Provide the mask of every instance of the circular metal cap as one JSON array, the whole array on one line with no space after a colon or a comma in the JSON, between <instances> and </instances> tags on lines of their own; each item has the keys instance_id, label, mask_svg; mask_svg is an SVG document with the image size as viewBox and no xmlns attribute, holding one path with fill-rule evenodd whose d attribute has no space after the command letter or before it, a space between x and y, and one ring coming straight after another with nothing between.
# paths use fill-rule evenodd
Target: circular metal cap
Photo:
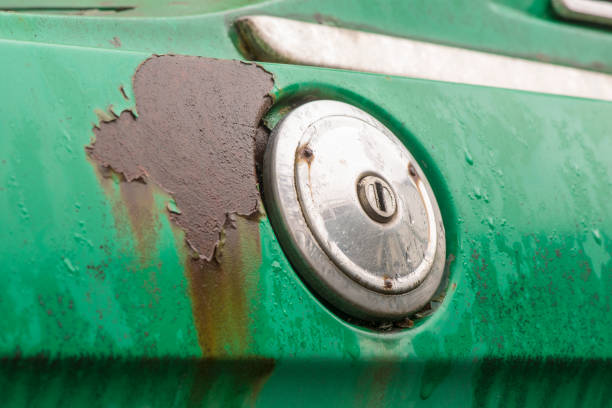
<instances>
[{"instance_id":1,"label":"circular metal cap","mask_svg":"<svg viewBox=\"0 0 612 408\"><path fill-rule=\"evenodd\" d=\"M265 199L272 223L288 256L302 277L324 298L348 314L368 320L400 319L422 308L434 294L442 279L445 257L445 236L440 213L432 191L416 161L401 142L386 128L370 115L350 105L334 101L316 101L301 106L288 114L273 130L264 161L264 177Z\"/></svg>"}]
</instances>

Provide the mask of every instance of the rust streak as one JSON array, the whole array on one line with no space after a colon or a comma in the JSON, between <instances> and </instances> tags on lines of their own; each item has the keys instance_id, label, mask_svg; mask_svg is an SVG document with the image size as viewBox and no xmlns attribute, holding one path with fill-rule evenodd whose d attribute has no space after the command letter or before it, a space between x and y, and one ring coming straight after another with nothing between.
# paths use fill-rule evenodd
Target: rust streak
<instances>
[{"instance_id":1,"label":"rust streak","mask_svg":"<svg viewBox=\"0 0 612 408\"><path fill-rule=\"evenodd\" d=\"M106 195L113 204L112 208L114 215L116 229L126 236L133 236L135 240L137 255L141 267L147 266L156 249L156 232L160 227L160 221L155 206L154 193L163 193L154 186L145 182L142 178L129 182L120 174L107 167L95 165L96 173ZM125 230L129 225L130 230Z\"/></svg>"},{"instance_id":2,"label":"rust streak","mask_svg":"<svg viewBox=\"0 0 612 408\"><path fill-rule=\"evenodd\" d=\"M229 223L225 226L221 243L215 252L215 257L210 262L193 256L186 261L191 283L190 288L199 343L205 356L217 356L246 350L251 340L248 329L250 321L248 313L248 293L256 289L251 272L255 272L261 263L258 220L236 217L233 226Z\"/></svg>"},{"instance_id":3,"label":"rust streak","mask_svg":"<svg viewBox=\"0 0 612 408\"><path fill-rule=\"evenodd\" d=\"M314 154L312 150L309 146L310 145L306 144L299 147L296 152L296 161L299 160L304 160L309 166L309 168L311 164L314 159Z\"/></svg>"}]
</instances>

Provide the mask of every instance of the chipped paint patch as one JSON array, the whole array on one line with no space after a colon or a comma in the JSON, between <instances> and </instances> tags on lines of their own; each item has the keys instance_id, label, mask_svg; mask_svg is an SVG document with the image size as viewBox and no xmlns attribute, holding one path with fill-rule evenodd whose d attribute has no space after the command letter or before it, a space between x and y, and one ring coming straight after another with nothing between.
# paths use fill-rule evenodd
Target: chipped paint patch
<instances>
[{"instance_id":1,"label":"chipped paint patch","mask_svg":"<svg viewBox=\"0 0 612 408\"><path fill-rule=\"evenodd\" d=\"M151 181L172 195L180 212L171 211L170 217L185 230L187 243L205 260L210 260L218 243L220 233L228 214L252 215L256 213L259 199L254 161L255 141L262 115L271 104L268 94L273 86L272 76L257 65L198 57L178 56L151 57L139 67L134 78L134 91L139 113L138 119L128 112L123 112L117 120L101 123L99 129L94 129L96 140L88 149L90 156L100 164L122 174L128 182L140 179L145 182Z\"/></svg>"}]
</instances>

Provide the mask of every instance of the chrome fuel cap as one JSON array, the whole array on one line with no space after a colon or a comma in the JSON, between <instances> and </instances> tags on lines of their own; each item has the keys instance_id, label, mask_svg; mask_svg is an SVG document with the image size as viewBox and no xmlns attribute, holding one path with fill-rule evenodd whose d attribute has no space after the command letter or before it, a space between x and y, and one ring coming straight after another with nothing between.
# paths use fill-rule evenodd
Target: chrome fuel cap
<instances>
[{"instance_id":1,"label":"chrome fuel cap","mask_svg":"<svg viewBox=\"0 0 612 408\"><path fill-rule=\"evenodd\" d=\"M416 161L402 143L383 125L367 113L350 105L334 101L318 101L305 104L290 112L276 127L272 133L264 161L264 195L271 221L292 264L311 287L328 301L350 315L369 320L401 319L425 306L438 287L443 275L445 252L444 230L439 210L431 189Z\"/></svg>"}]
</instances>

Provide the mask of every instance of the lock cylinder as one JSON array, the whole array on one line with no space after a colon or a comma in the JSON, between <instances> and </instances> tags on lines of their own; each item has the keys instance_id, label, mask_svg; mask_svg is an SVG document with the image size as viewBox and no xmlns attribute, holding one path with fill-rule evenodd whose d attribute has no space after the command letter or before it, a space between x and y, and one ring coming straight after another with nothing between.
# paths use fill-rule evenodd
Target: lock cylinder
<instances>
[{"instance_id":1,"label":"lock cylinder","mask_svg":"<svg viewBox=\"0 0 612 408\"><path fill-rule=\"evenodd\" d=\"M323 298L347 314L362 319L373 321L399 320L411 315L427 304L441 283L445 260L445 236L440 212L432 190L417 162L399 139L371 115L353 106L335 101L315 101L303 105L288 114L273 130L264 159L264 175L265 203L274 228L288 257L301 277Z\"/></svg>"}]
</instances>

